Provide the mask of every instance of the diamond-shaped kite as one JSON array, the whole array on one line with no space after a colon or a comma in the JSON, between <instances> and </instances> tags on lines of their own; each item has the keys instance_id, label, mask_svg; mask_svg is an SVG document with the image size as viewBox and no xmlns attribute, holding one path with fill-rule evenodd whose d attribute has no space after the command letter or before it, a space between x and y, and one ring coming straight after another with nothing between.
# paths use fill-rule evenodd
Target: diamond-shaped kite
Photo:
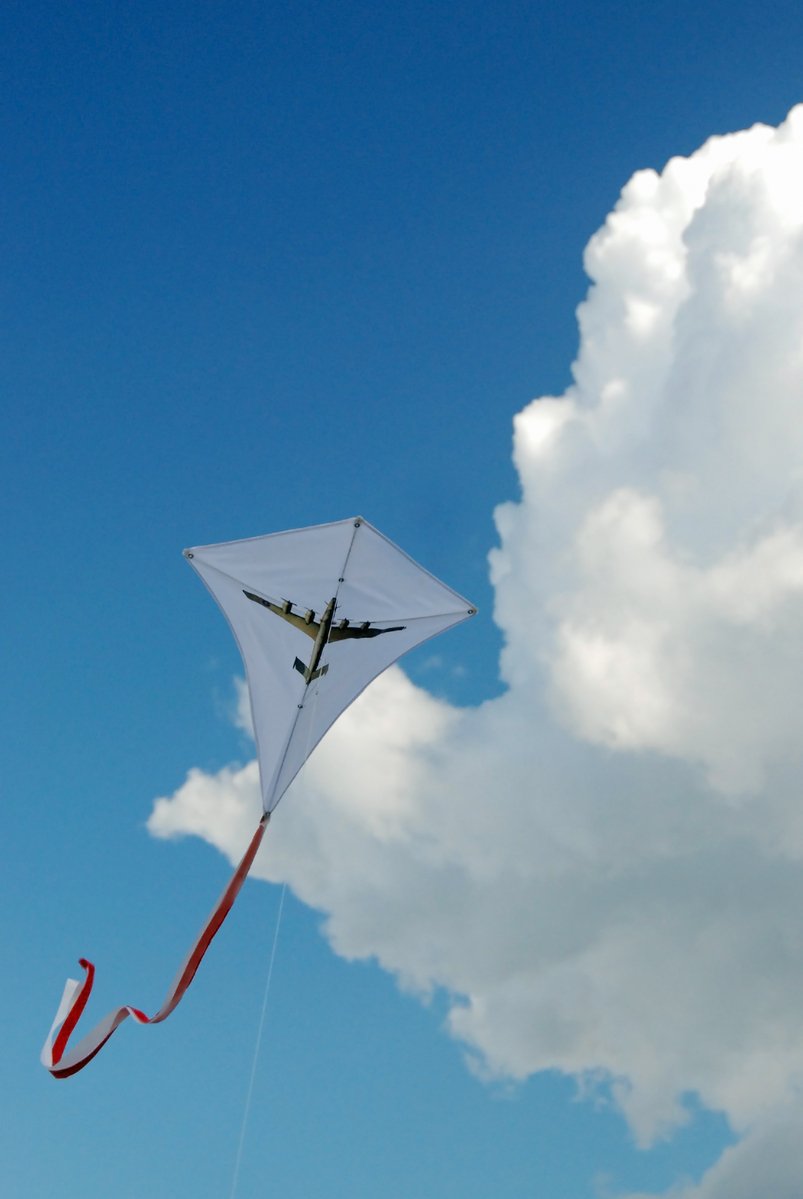
<instances>
[{"instance_id":1,"label":"diamond-shaped kite","mask_svg":"<svg viewBox=\"0 0 803 1199\"><path fill-rule=\"evenodd\" d=\"M245 854L187 956L159 1011L151 1017L128 1005L114 1010L69 1053L66 1046L91 993L95 967L85 959L79 960L86 973L83 981L68 980L53 1026L42 1051L42 1061L54 1077L65 1078L83 1068L129 1015L139 1023L162 1022L181 1001L212 939L231 908L257 852L270 815L315 746L338 717L376 676L409 650L475 614L475 607L426 571L361 517L357 518L254 538L192 548L183 552L223 610L242 654L249 686L263 800L263 815Z\"/></svg>"}]
</instances>

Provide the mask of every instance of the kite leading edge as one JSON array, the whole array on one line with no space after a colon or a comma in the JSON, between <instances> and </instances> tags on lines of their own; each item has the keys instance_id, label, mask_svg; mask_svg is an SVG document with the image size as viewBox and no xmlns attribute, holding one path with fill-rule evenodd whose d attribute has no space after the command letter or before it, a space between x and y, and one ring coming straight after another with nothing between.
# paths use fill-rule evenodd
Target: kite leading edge
<instances>
[{"instance_id":1,"label":"kite leading edge","mask_svg":"<svg viewBox=\"0 0 803 1199\"><path fill-rule=\"evenodd\" d=\"M226 616L241 652L248 680L264 810L248 848L186 957L158 1012L150 1017L128 1005L113 1010L69 1052L67 1046L88 1001L94 978L94 965L82 957L83 981L68 979L59 1008L41 1054L42 1063L55 1078L67 1078L87 1065L129 1015L139 1024L159 1023L172 1013L187 990L211 942L232 907L255 858L274 808L320 739L342 713L374 678L410 649L476 614L476 608L426 571L361 517L343 521L185 550L184 555L198 573Z\"/></svg>"}]
</instances>

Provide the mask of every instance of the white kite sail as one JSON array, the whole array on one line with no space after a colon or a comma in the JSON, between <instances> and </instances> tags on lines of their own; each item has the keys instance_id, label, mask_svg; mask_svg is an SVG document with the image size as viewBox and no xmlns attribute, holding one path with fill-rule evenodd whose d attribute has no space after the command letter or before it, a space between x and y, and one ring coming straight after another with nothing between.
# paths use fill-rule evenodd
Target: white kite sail
<instances>
[{"instance_id":1,"label":"white kite sail","mask_svg":"<svg viewBox=\"0 0 803 1199\"><path fill-rule=\"evenodd\" d=\"M207 948L233 904L257 852L270 814L320 739L369 682L411 648L475 614L475 607L426 571L361 517L254 538L191 548L183 552L225 613L240 649L247 674L261 781L264 814L243 858L187 956L160 1010L152 1018L127 1005L112 1012L68 1054L65 1048L91 992L94 968L83 958L84 982L68 981L54 1024L42 1051L42 1062L55 1077L65 1078L83 1068L129 1014L139 1023L160 1023L176 1007L188 987Z\"/></svg>"},{"instance_id":2,"label":"white kite sail","mask_svg":"<svg viewBox=\"0 0 803 1199\"><path fill-rule=\"evenodd\" d=\"M271 811L326 730L372 680L405 652L474 614L474 606L424 570L365 520L358 518L256 538L188 549L185 554L225 613L241 651L247 674L260 769L264 810Z\"/></svg>"}]
</instances>

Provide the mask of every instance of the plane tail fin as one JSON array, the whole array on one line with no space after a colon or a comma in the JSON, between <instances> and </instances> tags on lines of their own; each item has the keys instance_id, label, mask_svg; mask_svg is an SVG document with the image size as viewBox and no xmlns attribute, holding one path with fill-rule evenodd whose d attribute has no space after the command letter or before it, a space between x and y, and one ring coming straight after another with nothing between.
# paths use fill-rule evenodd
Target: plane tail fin
<instances>
[{"instance_id":1,"label":"plane tail fin","mask_svg":"<svg viewBox=\"0 0 803 1199\"><path fill-rule=\"evenodd\" d=\"M303 675L307 684L326 674L328 670L328 664L324 665L316 670L312 671L297 657L294 662L294 668Z\"/></svg>"}]
</instances>

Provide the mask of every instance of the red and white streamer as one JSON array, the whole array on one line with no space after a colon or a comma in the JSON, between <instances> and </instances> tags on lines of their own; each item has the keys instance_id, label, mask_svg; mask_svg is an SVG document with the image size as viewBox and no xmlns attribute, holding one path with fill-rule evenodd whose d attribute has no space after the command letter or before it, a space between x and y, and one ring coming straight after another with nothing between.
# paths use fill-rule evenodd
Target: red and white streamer
<instances>
[{"instance_id":1,"label":"red and white streamer","mask_svg":"<svg viewBox=\"0 0 803 1199\"><path fill-rule=\"evenodd\" d=\"M242 859L188 954L166 996L162 1006L154 1016L149 1017L140 1010L130 1006L121 1007L111 1012L70 1051L66 1052L68 1042L82 1014L91 993L95 970L93 964L82 958L79 963L86 973L83 981L68 979L56 1016L41 1053L41 1061L55 1078L65 1078L80 1071L100 1050L121 1023L130 1016L139 1024L153 1024L165 1020L178 1005L190 985L207 949L232 907L255 858L269 819L269 814L265 812Z\"/></svg>"}]
</instances>

